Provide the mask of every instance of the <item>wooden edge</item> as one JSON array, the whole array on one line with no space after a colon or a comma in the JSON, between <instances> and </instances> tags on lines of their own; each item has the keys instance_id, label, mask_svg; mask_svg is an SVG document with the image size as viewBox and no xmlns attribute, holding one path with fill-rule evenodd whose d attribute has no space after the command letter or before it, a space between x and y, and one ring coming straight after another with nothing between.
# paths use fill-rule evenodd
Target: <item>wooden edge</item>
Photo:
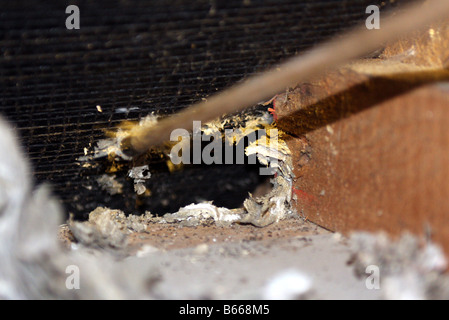
<instances>
[{"instance_id":1,"label":"wooden edge","mask_svg":"<svg viewBox=\"0 0 449 320\"><path fill-rule=\"evenodd\" d=\"M346 234L352 231L385 231L392 235L398 235L407 231L418 235L429 236L444 248L449 257L449 86L447 71L414 71L378 77L358 72L351 68L345 68L312 83L304 83L275 99L275 109L278 117L287 116L278 121L278 126L296 137L289 140L288 144L293 154L294 172L296 176L294 183L295 207L302 216L328 229Z\"/></svg>"}]
</instances>

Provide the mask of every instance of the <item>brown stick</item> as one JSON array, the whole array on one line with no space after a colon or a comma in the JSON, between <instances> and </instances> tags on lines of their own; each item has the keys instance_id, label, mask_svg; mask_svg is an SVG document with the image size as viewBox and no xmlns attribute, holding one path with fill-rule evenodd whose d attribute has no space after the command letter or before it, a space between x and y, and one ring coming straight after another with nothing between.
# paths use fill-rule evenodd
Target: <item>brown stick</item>
<instances>
[{"instance_id":1,"label":"brown stick","mask_svg":"<svg viewBox=\"0 0 449 320\"><path fill-rule=\"evenodd\" d=\"M163 119L155 127L135 126L131 131L130 137L124 141L122 147L125 152L133 154L140 154L145 152L151 147L169 140L170 133L175 129L180 128L191 130L193 121L207 122L227 113L235 112L254 105L261 101L268 99L292 85L322 74L328 70L342 65L354 59L362 57L380 48L387 42L395 40L408 33L420 29L437 20L444 19L449 13L449 0L430 0L411 5L402 13L398 14L394 12L381 20L381 28L377 30L369 30L364 26L359 27L341 37L336 38L317 47L303 54L293 57L278 67L269 70L259 75L251 77L244 82L212 96L205 101L193 105L170 117Z\"/></svg>"}]
</instances>

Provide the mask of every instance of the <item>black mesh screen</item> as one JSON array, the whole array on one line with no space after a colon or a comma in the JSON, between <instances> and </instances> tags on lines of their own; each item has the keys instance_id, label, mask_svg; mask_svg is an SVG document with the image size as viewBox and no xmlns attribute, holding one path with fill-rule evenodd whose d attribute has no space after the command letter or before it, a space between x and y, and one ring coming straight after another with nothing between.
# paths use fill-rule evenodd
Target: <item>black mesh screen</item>
<instances>
[{"instance_id":1,"label":"black mesh screen","mask_svg":"<svg viewBox=\"0 0 449 320\"><path fill-rule=\"evenodd\" d=\"M36 180L49 182L70 211L85 213L98 204L120 206L133 210L135 203L131 185L127 185L125 195L113 197L102 191L94 181L101 172L85 170L75 160L83 154L83 149L104 136L103 130L114 126L123 119L136 119L153 111L164 114L173 112L220 90L251 74L260 71L345 29L366 18L366 5L383 3L376 0L332 0L256 1L252 0L200 1L171 0L157 1L67 1L16 0L1 2L0 29L0 72L1 112L17 126L24 147L32 161ZM223 166L218 168L199 168L173 175L163 173L164 180L153 180L153 200L148 209L167 211L196 200L187 193L195 189L199 198L235 201L242 190L248 191L258 183L258 177L250 174L244 177L247 167ZM66 7L69 3L80 7L81 19L81 30L65 29ZM209 180L213 175L217 181L211 184ZM102 112L97 112L96 105L101 105Z\"/></svg>"}]
</instances>

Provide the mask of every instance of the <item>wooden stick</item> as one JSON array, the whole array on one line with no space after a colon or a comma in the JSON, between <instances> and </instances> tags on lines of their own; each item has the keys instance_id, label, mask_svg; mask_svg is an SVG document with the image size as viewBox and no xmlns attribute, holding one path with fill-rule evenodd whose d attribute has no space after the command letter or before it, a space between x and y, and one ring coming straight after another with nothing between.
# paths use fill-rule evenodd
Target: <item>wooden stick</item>
<instances>
[{"instance_id":1,"label":"wooden stick","mask_svg":"<svg viewBox=\"0 0 449 320\"><path fill-rule=\"evenodd\" d=\"M136 126L131 129L129 137L122 142L122 148L125 153L135 155L146 152L150 147L158 145L169 139L171 133L174 129L181 128L191 131L193 121L209 122L224 114L235 112L254 105L272 97L288 87L322 74L331 68L336 68L350 61L367 55L383 46L387 42L395 40L413 31L422 29L432 22L446 18L449 14L449 0L430 0L409 6L401 13L394 12L385 17L381 17L380 29L368 30L365 25L359 27L345 34L304 53L288 60L278 67L269 70L259 75L253 76L243 82L212 96L205 101L193 105L176 114L161 120L156 126Z\"/></svg>"}]
</instances>

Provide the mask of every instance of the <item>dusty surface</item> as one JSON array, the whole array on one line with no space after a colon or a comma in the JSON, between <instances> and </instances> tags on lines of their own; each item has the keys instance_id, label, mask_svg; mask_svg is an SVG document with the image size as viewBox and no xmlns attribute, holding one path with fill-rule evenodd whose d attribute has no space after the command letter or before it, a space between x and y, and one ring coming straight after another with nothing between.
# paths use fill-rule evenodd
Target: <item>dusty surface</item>
<instances>
[{"instance_id":1,"label":"dusty surface","mask_svg":"<svg viewBox=\"0 0 449 320\"><path fill-rule=\"evenodd\" d=\"M307 236L324 235L328 235L332 233L312 223L300 219L290 218L265 227L261 228L248 224L233 224L229 226L219 226L212 222L194 226L183 226L177 223L146 223L146 230L137 232L130 231L127 238L127 254L134 254L144 246L151 246L159 250L166 250L181 249L203 245L207 245L225 243L239 243L256 241L263 242L267 242L283 239L302 238ZM69 227L65 224L59 227L58 239L65 247L70 248L72 244L78 243Z\"/></svg>"},{"instance_id":2,"label":"dusty surface","mask_svg":"<svg viewBox=\"0 0 449 320\"><path fill-rule=\"evenodd\" d=\"M160 299L446 299L449 295L448 287L449 278L444 275L447 263L442 250L428 239L421 239L405 233L400 239L391 239L385 234L354 233L349 239L331 232L303 219L290 217L263 227L235 222L226 224L211 213L218 208L208 203L193 205L195 209L184 209L189 215L167 214L160 218L149 213L141 216L125 215L122 211L99 207L90 213L88 222L70 221L59 229L59 239L71 253L86 250L106 253L117 261L148 262L156 272L152 274L151 298Z\"/></svg>"},{"instance_id":3,"label":"dusty surface","mask_svg":"<svg viewBox=\"0 0 449 320\"><path fill-rule=\"evenodd\" d=\"M202 225L194 227L181 227L177 225L165 224L152 224L149 229L142 233L134 233L130 235L130 243L133 247L147 244L159 249L166 250L186 248L201 245L207 245L225 243L239 243L255 241L264 242L268 242L272 240L287 239L320 234L328 234L329 232L313 224L304 222L300 220L289 219L263 228L258 228L251 225L234 225L230 227L220 227L212 224L207 226Z\"/></svg>"},{"instance_id":4,"label":"dusty surface","mask_svg":"<svg viewBox=\"0 0 449 320\"><path fill-rule=\"evenodd\" d=\"M182 227L178 224L168 224L150 223L144 232L133 232L128 235L128 246L127 255L149 260L159 269L159 279L153 290L156 298L167 299L242 299L301 298L324 299L380 299L380 290L367 290L364 279L357 277L352 267L348 265L351 255L351 249L342 237L300 219L287 219L260 229L252 225L236 225L221 227L214 224L189 227ZM270 286L276 286L279 278L286 277L288 282L295 281L295 276L302 277L311 283L310 288L304 292L289 293L282 289L280 293L274 293ZM60 228L60 236L68 243L74 243L68 237L67 228ZM74 244L70 248L77 250L78 245Z\"/></svg>"},{"instance_id":5,"label":"dusty surface","mask_svg":"<svg viewBox=\"0 0 449 320\"><path fill-rule=\"evenodd\" d=\"M148 254L161 266L161 282L157 284L157 291L160 298L181 299L267 299L275 297L286 299L308 298L315 299L377 299L381 296L379 290L369 290L365 287L364 280L355 277L352 268L346 264L350 253L348 247L340 243L330 233L310 236L242 242L228 242L164 251L157 251ZM295 281L295 274L311 282L310 290L302 293L301 288L294 288L300 292L289 294L285 290L285 286L281 286L281 292L273 293L269 288L281 281L280 278L286 277L290 283Z\"/></svg>"}]
</instances>

